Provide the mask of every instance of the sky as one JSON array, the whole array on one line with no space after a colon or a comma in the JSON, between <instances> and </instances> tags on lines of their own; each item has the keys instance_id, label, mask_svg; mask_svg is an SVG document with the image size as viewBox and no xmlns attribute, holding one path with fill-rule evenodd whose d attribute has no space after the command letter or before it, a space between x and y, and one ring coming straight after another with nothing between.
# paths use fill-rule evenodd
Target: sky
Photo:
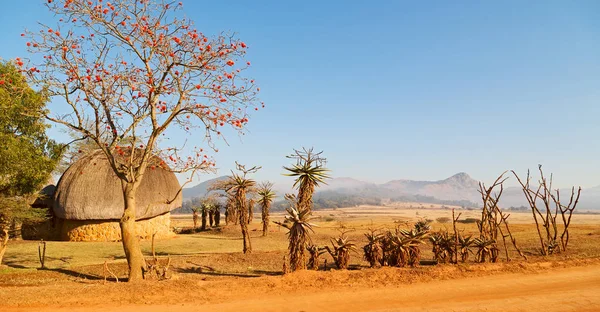
<instances>
[{"instance_id":1,"label":"sky","mask_svg":"<svg viewBox=\"0 0 600 312\"><path fill-rule=\"evenodd\" d=\"M576 185L587 187L600 185L600 1L233 1L183 1L185 14L194 21L199 30L209 35L231 30L249 45L248 59L253 63L249 75L257 80L266 108L252 114L247 132L244 136L230 135L214 155L220 175L229 174L235 161L264 167L254 176L257 180L291 183L291 178L282 176L283 166L291 163L286 157L294 148L311 147L323 151L334 177L350 177L376 183L397 179L440 180L459 172L466 172L475 179L490 183L505 170L513 169L522 174L542 163L547 172L554 172L557 187ZM55 20L39 0L2 1L0 12L0 57L4 60L27 56L25 42L19 35L25 28L37 30L37 23ZM59 139L67 137L53 128L50 134ZM196 183L216 176L203 174ZM48 105L51 110L61 104L55 101Z\"/></svg>"}]
</instances>

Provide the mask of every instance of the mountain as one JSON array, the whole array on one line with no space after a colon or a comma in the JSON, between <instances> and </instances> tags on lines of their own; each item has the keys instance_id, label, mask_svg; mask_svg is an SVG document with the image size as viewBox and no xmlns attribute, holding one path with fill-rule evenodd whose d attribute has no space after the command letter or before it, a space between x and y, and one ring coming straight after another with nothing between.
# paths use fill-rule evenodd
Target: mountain
<instances>
[{"instance_id":1,"label":"mountain","mask_svg":"<svg viewBox=\"0 0 600 312\"><path fill-rule=\"evenodd\" d=\"M208 192L208 187L213 183L217 181L221 181L229 178L226 176L221 176L216 178L205 181L195 186L188 188L183 188L182 193L183 201L185 201L198 197L204 197Z\"/></svg>"},{"instance_id":2,"label":"mountain","mask_svg":"<svg viewBox=\"0 0 600 312\"><path fill-rule=\"evenodd\" d=\"M442 180L434 181L422 181L401 179L379 184L371 183L348 177L332 178L318 188L315 197L315 206L330 207L334 205L341 207L354 204L374 204L392 201L413 201L417 202L467 206L475 207L480 205L481 197L478 191L478 181L470 177L467 173L461 172ZM510 207L529 206L520 187L505 187L500 203L502 207ZM583 189L578 207L582 211L600 209L600 186ZM184 201L197 197L202 197L206 195L208 187L215 181L227 179L227 175L205 181L193 187L183 189L183 197ZM274 188L280 199L283 194L292 192L291 185L275 184ZM570 189L561 189L561 199L570 197Z\"/></svg>"},{"instance_id":3,"label":"mountain","mask_svg":"<svg viewBox=\"0 0 600 312\"><path fill-rule=\"evenodd\" d=\"M339 177L341 178L336 178L325 181L328 183L319 187L319 191L334 190L344 189L347 190L354 190L363 188L368 187L372 187L376 185L374 184L362 181L347 177Z\"/></svg>"},{"instance_id":4,"label":"mountain","mask_svg":"<svg viewBox=\"0 0 600 312\"><path fill-rule=\"evenodd\" d=\"M388 196L392 197L396 196L419 195L432 197L445 200L459 200L472 201L476 202L480 197L478 191L478 182L470 177L467 173L461 172L443 180L433 181L394 180L379 186L388 191Z\"/></svg>"}]
</instances>

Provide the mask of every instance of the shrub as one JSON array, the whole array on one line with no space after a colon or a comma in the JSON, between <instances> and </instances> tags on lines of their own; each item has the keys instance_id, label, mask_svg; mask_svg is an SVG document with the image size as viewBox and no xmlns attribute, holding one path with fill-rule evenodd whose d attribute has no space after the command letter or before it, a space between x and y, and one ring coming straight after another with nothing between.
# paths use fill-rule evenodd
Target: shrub
<instances>
[{"instance_id":1,"label":"shrub","mask_svg":"<svg viewBox=\"0 0 600 312\"><path fill-rule=\"evenodd\" d=\"M451 222L451 219L448 217L440 217L435 220L439 223L447 223Z\"/></svg>"}]
</instances>

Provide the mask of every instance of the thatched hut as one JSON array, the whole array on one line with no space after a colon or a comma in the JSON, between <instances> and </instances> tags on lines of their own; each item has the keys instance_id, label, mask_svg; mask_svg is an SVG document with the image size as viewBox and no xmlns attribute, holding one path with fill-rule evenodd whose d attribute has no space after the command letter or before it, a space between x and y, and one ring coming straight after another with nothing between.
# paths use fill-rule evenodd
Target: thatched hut
<instances>
[{"instance_id":1,"label":"thatched hut","mask_svg":"<svg viewBox=\"0 0 600 312\"><path fill-rule=\"evenodd\" d=\"M115 174L102 151L97 150L82 157L67 169L57 184L53 199L52 212L57 235L56 239L74 241L116 241L121 239L119 221L124 211L124 201L122 192L121 181ZM170 211L181 206L182 202L179 183L174 173L156 166L144 175L136 195L136 225L137 235L143 238L150 238L154 233L158 237L173 236L170 225ZM156 157L155 161L159 164L160 160Z\"/></svg>"}]
</instances>

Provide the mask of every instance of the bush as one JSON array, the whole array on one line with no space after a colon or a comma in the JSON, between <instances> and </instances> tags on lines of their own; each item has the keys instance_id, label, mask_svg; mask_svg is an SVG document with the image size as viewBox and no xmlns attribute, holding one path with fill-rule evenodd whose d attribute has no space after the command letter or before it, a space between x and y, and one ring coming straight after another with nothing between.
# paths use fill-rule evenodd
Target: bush
<instances>
[{"instance_id":1,"label":"bush","mask_svg":"<svg viewBox=\"0 0 600 312\"><path fill-rule=\"evenodd\" d=\"M448 217L440 217L435 220L439 223L447 223L451 222L451 219Z\"/></svg>"},{"instance_id":2,"label":"bush","mask_svg":"<svg viewBox=\"0 0 600 312\"><path fill-rule=\"evenodd\" d=\"M467 218L463 220L459 220L456 222L461 223L470 224L479 222L479 219L475 218Z\"/></svg>"}]
</instances>

